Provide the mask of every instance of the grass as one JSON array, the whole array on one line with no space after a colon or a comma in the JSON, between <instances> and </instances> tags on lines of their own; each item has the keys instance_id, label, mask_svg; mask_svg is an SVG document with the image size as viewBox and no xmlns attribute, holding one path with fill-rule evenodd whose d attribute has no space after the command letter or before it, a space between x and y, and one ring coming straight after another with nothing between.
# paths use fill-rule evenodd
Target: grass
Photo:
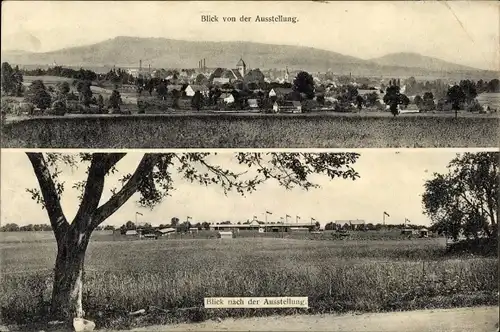
<instances>
[{"instance_id":1,"label":"grass","mask_svg":"<svg viewBox=\"0 0 500 332\"><path fill-rule=\"evenodd\" d=\"M155 241L101 241L96 238L88 247L84 280L84 305L87 317L95 321L99 328L126 328L139 325L160 324L183 321L199 321L212 318L239 317L279 314L345 312L351 311L372 312L497 304L498 280L498 258L446 256L442 239L314 241L301 239L253 238L240 237L233 239L163 239ZM52 242L0 244L3 272L0 290L1 323L6 324L18 324L46 319L51 289L51 269L54 263L56 243ZM203 298L211 296L308 296L310 309L203 309ZM138 318L129 317L128 312L146 308L146 315Z\"/></svg>"},{"instance_id":2,"label":"grass","mask_svg":"<svg viewBox=\"0 0 500 332\"><path fill-rule=\"evenodd\" d=\"M7 148L35 147L54 148L303 148L351 148L374 147L380 148L457 147L490 147L498 144L498 117L474 115L454 118L452 114L407 115L394 117L360 114L341 115L337 114L302 114L298 115L276 114L170 114L168 115L150 115L75 117L50 117L36 118L5 124L2 129L2 145Z\"/></svg>"}]
</instances>

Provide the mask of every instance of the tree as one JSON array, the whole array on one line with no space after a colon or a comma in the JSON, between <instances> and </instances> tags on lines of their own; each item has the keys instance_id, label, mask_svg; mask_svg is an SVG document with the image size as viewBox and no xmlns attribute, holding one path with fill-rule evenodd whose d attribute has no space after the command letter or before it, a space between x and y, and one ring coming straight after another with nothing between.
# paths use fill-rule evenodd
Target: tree
<instances>
[{"instance_id":1,"label":"tree","mask_svg":"<svg viewBox=\"0 0 500 332\"><path fill-rule=\"evenodd\" d=\"M70 91L70 86L68 82L66 81L62 81L64 82L59 82L57 85L57 92L60 98L66 98L68 94Z\"/></svg>"},{"instance_id":2,"label":"tree","mask_svg":"<svg viewBox=\"0 0 500 332\"><path fill-rule=\"evenodd\" d=\"M425 111L431 111L435 109L434 94L433 96L432 92L425 92L423 98L423 107Z\"/></svg>"},{"instance_id":3,"label":"tree","mask_svg":"<svg viewBox=\"0 0 500 332\"><path fill-rule=\"evenodd\" d=\"M165 100L168 93L168 89L166 84L164 82L160 82L158 86L156 88L157 93L161 100Z\"/></svg>"},{"instance_id":4,"label":"tree","mask_svg":"<svg viewBox=\"0 0 500 332\"><path fill-rule=\"evenodd\" d=\"M8 62L3 62L1 68L1 82L2 90L8 95L21 96L23 88L22 84L23 80L23 76L17 65L14 70Z\"/></svg>"},{"instance_id":5,"label":"tree","mask_svg":"<svg viewBox=\"0 0 500 332\"><path fill-rule=\"evenodd\" d=\"M400 101L399 103L405 107L407 107L409 105L410 101L410 99L404 94L400 94Z\"/></svg>"},{"instance_id":6,"label":"tree","mask_svg":"<svg viewBox=\"0 0 500 332\"><path fill-rule=\"evenodd\" d=\"M448 100L452 105L452 109L456 111L460 109L460 103L464 102L466 98L466 96L461 87L457 85L453 85L455 86L450 87L447 93Z\"/></svg>"},{"instance_id":7,"label":"tree","mask_svg":"<svg viewBox=\"0 0 500 332\"><path fill-rule=\"evenodd\" d=\"M79 93L79 99L80 103L87 107L90 105L92 99L91 82L89 81L78 81L77 85L76 85L78 93Z\"/></svg>"},{"instance_id":8,"label":"tree","mask_svg":"<svg viewBox=\"0 0 500 332\"><path fill-rule=\"evenodd\" d=\"M425 214L429 216L437 230L443 232L456 239L461 233L467 237L477 237L483 231L488 237L497 236L498 228L497 224L499 179L499 152L482 152L480 153L466 153L455 158L448 164L449 172L445 174L434 174L434 178L425 183L425 190L422 200Z\"/></svg>"},{"instance_id":9,"label":"tree","mask_svg":"<svg viewBox=\"0 0 500 332\"><path fill-rule=\"evenodd\" d=\"M423 99L420 95L416 95L414 98L414 103L418 108L422 108L421 107L423 103Z\"/></svg>"},{"instance_id":10,"label":"tree","mask_svg":"<svg viewBox=\"0 0 500 332\"><path fill-rule=\"evenodd\" d=\"M306 94L307 98L310 99L314 98L314 81L312 76L308 73L304 71L300 71L297 75L295 79L294 78L293 87L294 91L298 91L297 92Z\"/></svg>"},{"instance_id":11,"label":"tree","mask_svg":"<svg viewBox=\"0 0 500 332\"><path fill-rule=\"evenodd\" d=\"M376 92L372 92L366 95L366 104L368 107L376 105L379 98L378 94Z\"/></svg>"},{"instance_id":12,"label":"tree","mask_svg":"<svg viewBox=\"0 0 500 332\"><path fill-rule=\"evenodd\" d=\"M109 101L110 107L114 109L119 111L120 110L120 106L122 103L121 95L120 95L119 91L115 89L112 93L109 99Z\"/></svg>"},{"instance_id":13,"label":"tree","mask_svg":"<svg viewBox=\"0 0 500 332\"><path fill-rule=\"evenodd\" d=\"M171 226L174 228L176 228L179 223L179 218L175 217L174 216L171 220Z\"/></svg>"},{"instance_id":14,"label":"tree","mask_svg":"<svg viewBox=\"0 0 500 332\"><path fill-rule=\"evenodd\" d=\"M357 108L361 110L363 106L364 102L364 100L362 96L358 95L356 98L356 102Z\"/></svg>"},{"instance_id":15,"label":"tree","mask_svg":"<svg viewBox=\"0 0 500 332\"><path fill-rule=\"evenodd\" d=\"M196 91L192 99L192 107L195 108L199 112L203 104L203 96L200 91Z\"/></svg>"},{"instance_id":16,"label":"tree","mask_svg":"<svg viewBox=\"0 0 500 332\"><path fill-rule=\"evenodd\" d=\"M390 110L393 115L394 116L395 116L399 113L398 106L401 102L401 97L400 90L399 86L395 85L392 85L387 88L386 93L383 98L384 103L390 106Z\"/></svg>"},{"instance_id":17,"label":"tree","mask_svg":"<svg viewBox=\"0 0 500 332\"><path fill-rule=\"evenodd\" d=\"M172 172L178 171L186 180L203 185L219 185L226 195L229 191L235 191L243 195L254 192L259 185L271 179L277 181L279 185L287 189L298 187L306 189L315 188L319 186L309 180L312 174L323 174L332 179L339 178L354 180L360 176L352 167L360 155L353 153L321 153L317 154L303 153L239 153L234 155L236 162L246 168L255 170L254 175L245 172L238 173L209 162L210 153L162 154L144 154L133 173L124 175L121 181L121 188L112 190L112 196L104 203L100 205L105 186L106 175L117 172L117 164L125 157L126 153L83 153L78 155L48 154L26 152L39 184L39 189L26 189L32 194L32 198L46 210L57 242L57 248L51 304L51 314L53 318L68 321L75 317L83 317L82 296L84 262L86 251L92 232L113 214L136 193L139 197L138 202L140 206L152 208L164 200L174 190ZM86 179L73 186L81 191L79 208L73 220L69 223L60 203L65 185L58 180L62 163L74 168L86 163ZM179 221L172 219L172 224Z\"/></svg>"},{"instance_id":18,"label":"tree","mask_svg":"<svg viewBox=\"0 0 500 332\"><path fill-rule=\"evenodd\" d=\"M33 104L41 110L45 110L51 106L51 97L49 93L48 93L44 84L41 80L34 80L26 93L25 100Z\"/></svg>"},{"instance_id":19,"label":"tree","mask_svg":"<svg viewBox=\"0 0 500 332\"><path fill-rule=\"evenodd\" d=\"M97 100L97 104L99 112L100 112L101 114L104 109L104 99L102 95L100 94L99 93Z\"/></svg>"},{"instance_id":20,"label":"tree","mask_svg":"<svg viewBox=\"0 0 500 332\"><path fill-rule=\"evenodd\" d=\"M476 86L474 82L470 80L462 80L459 85L462 90L464 93L465 97L465 101L469 103L477 97L477 93Z\"/></svg>"}]
</instances>

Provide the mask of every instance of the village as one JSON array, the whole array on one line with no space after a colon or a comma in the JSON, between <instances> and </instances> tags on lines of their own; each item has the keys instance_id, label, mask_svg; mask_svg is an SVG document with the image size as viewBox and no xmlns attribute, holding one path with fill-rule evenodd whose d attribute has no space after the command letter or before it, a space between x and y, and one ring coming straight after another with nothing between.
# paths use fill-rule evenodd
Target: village
<instances>
[{"instance_id":1,"label":"village","mask_svg":"<svg viewBox=\"0 0 500 332\"><path fill-rule=\"evenodd\" d=\"M138 68L113 68L104 74L85 69L71 69L55 64L47 69L22 69L4 62L2 72L10 73L11 83L5 84L2 93L2 115L29 115L112 114L149 114L217 112L262 113L301 113L320 112L355 113L388 113L394 116L406 113L447 112L488 113L497 112L497 102L482 98L483 92L497 92L499 88L498 80L484 81L463 80L459 82L441 79L429 81L418 80L414 78L358 77L351 75L336 74L331 71L311 73L301 70L290 70L287 65L280 69L268 69L250 68L241 57L232 68L208 68L205 59L199 60L197 68L181 69L153 69L150 64L146 67L140 59Z\"/></svg>"}]
</instances>

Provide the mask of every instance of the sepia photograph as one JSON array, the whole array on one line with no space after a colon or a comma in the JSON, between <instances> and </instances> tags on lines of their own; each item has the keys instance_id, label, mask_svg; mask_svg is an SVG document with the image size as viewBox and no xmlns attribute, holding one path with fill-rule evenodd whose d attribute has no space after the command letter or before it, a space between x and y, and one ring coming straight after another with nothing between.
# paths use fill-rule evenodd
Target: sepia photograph
<instances>
[{"instance_id":1,"label":"sepia photograph","mask_svg":"<svg viewBox=\"0 0 500 332\"><path fill-rule=\"evenodd\" d=\"M493 1L421 2L268 1L263 4L250 1L169 1L165 2L131 1L4 1L2 5L2 125L2 146L9 148L364 148L488 147L498 146L500 96L499 3Z\"/></svg>"},{"instance_id":2,"label":"sepia photograph","mask_svg":"<svg viewBox=\"0 0 500 332\"><path fill-rule=\"evenodd\" d=\"M2 331L223 331L464 331L487 332L498 331L498 216L499 150L429 149L363 149L346 152L256 152L224 150L220 152L131 152L27 151L4 148L1 153L1 217L0 248L1 268L0 299Z\"/></svg>"}]
</instances>

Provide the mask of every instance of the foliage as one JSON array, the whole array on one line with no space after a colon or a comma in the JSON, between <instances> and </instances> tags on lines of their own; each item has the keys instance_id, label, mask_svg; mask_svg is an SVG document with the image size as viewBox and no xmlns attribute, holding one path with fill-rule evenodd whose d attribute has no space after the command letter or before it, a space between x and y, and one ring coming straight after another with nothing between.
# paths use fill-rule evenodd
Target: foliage
<instances>
[{"instance_id":1,"label":"foliage","mask_svg":"<svg viewBox=\"0 0 500 332\"><path fill-rule=\"evenodd\" d=\"M44 84L41 80L34 80L30 86L25 95L25 100L33 104L41 110L45 110L51 106L51 97L49 93L48 93Z\"/></svg>"},{"instance_id":2,"label":"foliage","mask_svg":"<svg viewBox=\"0 0 500 332\"><path fill-rule=\"evenodd\" d=\"M466 95L462 89L459 85L455 85L451 87L450 87L447 93L447 97L449 102L451 102L453 111L454 110L459 110L460 108L460 104L466 101Z\"/></svg>"},{"instance_id":3,"label":"foliage","mask_svg":"<svg viewBox=\"0 0 500 332\"><path fill-rule=\"evenodd\" d=\"M23 88L22 84L23 80L23 76L21 72L18 67L12 68L10 64L6 62L3 62L1 68L1 81L2 91L8 95L21 96L23 92Z\"/></svg>"},{"instance_id":4,"label":"foliage","mask_svg":"<svg viewBox=\"0 0 500 332\"><path fill-rule=\"evenodd\" d=\"M93 94L91 90L91 82L89 81L78 81L76 85L77 90L79 94L79 100L84 106L89 107L92 100L92 96Z\"/></svg>"},{"instance_id":5,"label":"foliage","mask_svg":"<svg viewBox=\"0 0 500 332\"><path fill-rule=\"evenodd\" d=\"M424 211L431 219L437 230L457 239L462 235L476 238L483 234L489 237L496 235L497 229L498 201L498 189L499 173L498 164L499 152L482 152L480 153L466 153L453 159L449 164L449 172L445 174L434 174L434 178L425 182L425 191L422 199Z\"/></svg>"},{"instance_id":6,"label":"foliage","mask_svg":"<svg viewBox=\"0 0 500 332\"><path fill-rule=\"evenodd\" d=\"M109 98L109 103L110 107L116 110L120 110L120 106L122 103L121 95L120 95L119 91L115 89L116 90L113 90L111 95Z\"/></svg>"},{"instance_id":7,"label":"foliage","mask_svg":"<svg viewBox=\"0 0 500 332\"><path fill-rule=\"evenodd\" d=\"M306 98L310 99L314 98L314 81L312 75L311 76L308 72L302 71L300 72L299 72L295 78L293 83L293 87L294 91L296 91L300 93L303 93L308 97Z\"/></svg>"}]
</instances>

